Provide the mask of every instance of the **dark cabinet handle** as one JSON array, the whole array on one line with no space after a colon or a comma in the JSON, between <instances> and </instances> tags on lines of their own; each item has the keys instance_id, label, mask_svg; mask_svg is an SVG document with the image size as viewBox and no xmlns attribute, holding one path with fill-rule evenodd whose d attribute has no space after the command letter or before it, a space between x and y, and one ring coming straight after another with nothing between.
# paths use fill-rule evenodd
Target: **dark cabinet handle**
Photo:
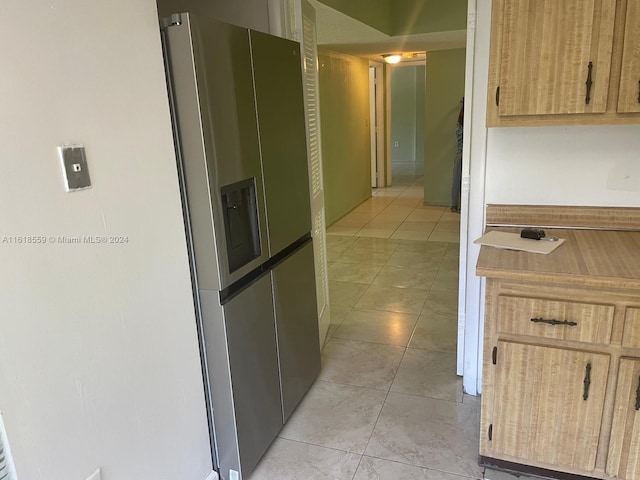
<instances>
[{"instance_id":1,"label":"dark cabinet handle","mask_svg":"<svg viewBox=\"0 0 640 480\"><path fill-rule=\"evenodd\" d=\"M638 386L636 392L635 411L640 410L640 375L639 377Z\"/></svg>"},{"instance_id":2,"label":"dark cabinet handle","mask_svg":"<svg viewBox=\"0 0 640 480\"><path fill-rule=\"evenodd\" d=\"M496 89L496 90L495 98L496 106L499 106L500 91L500 87L499 85Z\"/></svg>"},{"instance_id":3,"label":"dark cabinet handle","mask_svg":"<svg viewBox=\"0 0 640 480\"><path fill-rule=\"evenodd\" d=\"M586 93L585 104L589 104L591 99L590 97L591 87L593 82L592 81L592 75L593 63L589 61L588 68L588 73L586 83Z\"/></svg>"},{"instance_id":4,"label":"dark cabinet handle","mask_svg":"<svg viewBox=\"0 0 640 480\"><path fill-rule=\"evenodd\" d=\"M583 394L583 400L587 400L589 395L589 389L591 381L591 367L592 369L591 363L587 363L585 371L585 377L583 383L584 387Z\"/></svg>"},{"instance_id":5,"label":"dark cabinet handle","mask_svg":"<svg viewBox=\"0 0 640 480\"><path fill-rule=\"evenodd\" d=\"M640 103L640 79L638 82L638 103Z\"/></svg>"},{"instance_id":6,"label":"dark cabinet handle","mask_svg":"<svg viewBox=\"0 0 640 480\"><path fill-rule=\"evenodd\" d=\"M531 318L531 322L538 323L544 323L552 325L560 325L573 326L577 326L577 323L572 321L562 320L551 319L537 318Z\"/></svg>"}]
</instances>

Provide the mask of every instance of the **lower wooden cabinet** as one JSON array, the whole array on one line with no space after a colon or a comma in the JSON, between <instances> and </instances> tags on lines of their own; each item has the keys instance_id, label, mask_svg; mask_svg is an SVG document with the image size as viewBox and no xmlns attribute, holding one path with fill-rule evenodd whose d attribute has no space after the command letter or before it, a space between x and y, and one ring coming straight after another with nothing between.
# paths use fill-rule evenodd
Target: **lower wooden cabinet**
<instances>
[{"instance_id":1,"label":"lower wooden cabinet","mask_svg":"<svg viewBox=\"0 0 640 480\"><path fill-rule=\"evenodd\" d=\"M615 398L614 414L607 463L607 474L622 479L635 479L640 478L640 359L634 358L621 358L620 363Z\"/></svg>"},{"instance_id":2,"label":"lower wooden cabinet","mask_svg":"<svg viewBox=\"0 0 640 480\"><path fill-rule=\"evenodd\" d=\"M553 234L567 241L551 254L543 255L483 246L478 257L477 274L486 278L483 341L480 455L486 464L508 467L513 470L565 479L567 474L606 480L640 480L640 253L640 208L621 209L596 207L504 206L487 207L487 220L496 225L566 225L568 221L576 228L557 228ZM505 231L515 232L520 227L504 227Z\"/></svg>"},{"instance_id":3,"label":"lower wooden cabinet","mask_svg":"<svg viewBox=\"0 0 640 480\"><path fill-rule=\"evenodd\" d=\"M493 453L546 464L550 466L567 466L586 471L594 470L600 432L609 366L609 356L603 354L498 340L495 355L495 397L491 440Z\"/></svg>"},{"instance_id":4,"label":"lower wooden cabinet","mask_svg":"<svg viewBox=\"0 0 640 480\"><path fill-rule=\"evenodd\" d=\"M603 479L640 480L640 291L608 289L584 289L574 286L521 282L487 278L486 291L480 454L487 459L493 459L526 466Z\"/></svg>"}]
</instances>

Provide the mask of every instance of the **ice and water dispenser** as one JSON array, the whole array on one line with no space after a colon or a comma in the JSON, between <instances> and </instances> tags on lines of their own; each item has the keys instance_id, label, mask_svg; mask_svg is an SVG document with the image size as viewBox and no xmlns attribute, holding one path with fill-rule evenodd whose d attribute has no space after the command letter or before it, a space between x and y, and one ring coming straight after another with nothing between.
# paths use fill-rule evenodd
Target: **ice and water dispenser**
<instances>
[{"instance_id":1,"label":"ice and water dispenser","mask_svg":"<svg viewBox=\"0 0 640 480\"><path fill-rule=\"evenodd\" d=\"M259 224L256 196L256 190L255 177L221 187L222 208L223 212L229 270L232 273L261 255Z\"/></svg>"}]
</instances>

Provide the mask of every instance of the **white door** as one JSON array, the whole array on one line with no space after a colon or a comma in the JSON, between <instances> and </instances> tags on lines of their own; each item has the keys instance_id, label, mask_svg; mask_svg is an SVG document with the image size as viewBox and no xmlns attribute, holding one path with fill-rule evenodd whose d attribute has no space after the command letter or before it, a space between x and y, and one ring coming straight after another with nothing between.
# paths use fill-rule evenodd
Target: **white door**
<instances>
[{"instance_id":1,"label":"white door","mask_svg":"<svg viewBox=\"0 0 640 480\"><path fill-rule=\"evenodd\" d=\"M269 0L272 32L301 43L303 66L308 157L311 195L312 233L315 259L315 268L320 338L320 346L324 344L330 322L329 295L327 270L326 237L321 145L318 85L318 66L315 9L305 0Z\"/></svg>"},{"instance_id":2,"label":"white door","mask_svg":"<svg viewBox=\"0 0 640 480\"><path fill-rule=\"evenodd\" d=\"M376 68L373 66L369 66L369 90L370 110L371 154L371 184L372 188L378 187L377 147L377 121L376 98Z\"/></svg>"}]
</instances>

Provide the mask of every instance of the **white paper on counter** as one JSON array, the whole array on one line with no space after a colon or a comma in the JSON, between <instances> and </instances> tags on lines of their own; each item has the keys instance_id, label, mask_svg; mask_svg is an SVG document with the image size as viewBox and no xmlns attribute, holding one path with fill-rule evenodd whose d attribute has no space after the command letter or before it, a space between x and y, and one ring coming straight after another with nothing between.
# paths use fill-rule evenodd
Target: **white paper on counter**
<instances>
[{"instance_id":1,"label":"white paper on counter","mask_svg":"<svg viewBox=\"0 0 640 480\"><path fill-rule=\"evenodd\" d=\"M548 254L552 252L566 241L565 239L558 239L557 241L539 240L521 238L519 233L512 233L497 231L491 231L474 241L475 244L490 246L497 248L523 251L531 253Z\"/></svg>"}]
</instances>

